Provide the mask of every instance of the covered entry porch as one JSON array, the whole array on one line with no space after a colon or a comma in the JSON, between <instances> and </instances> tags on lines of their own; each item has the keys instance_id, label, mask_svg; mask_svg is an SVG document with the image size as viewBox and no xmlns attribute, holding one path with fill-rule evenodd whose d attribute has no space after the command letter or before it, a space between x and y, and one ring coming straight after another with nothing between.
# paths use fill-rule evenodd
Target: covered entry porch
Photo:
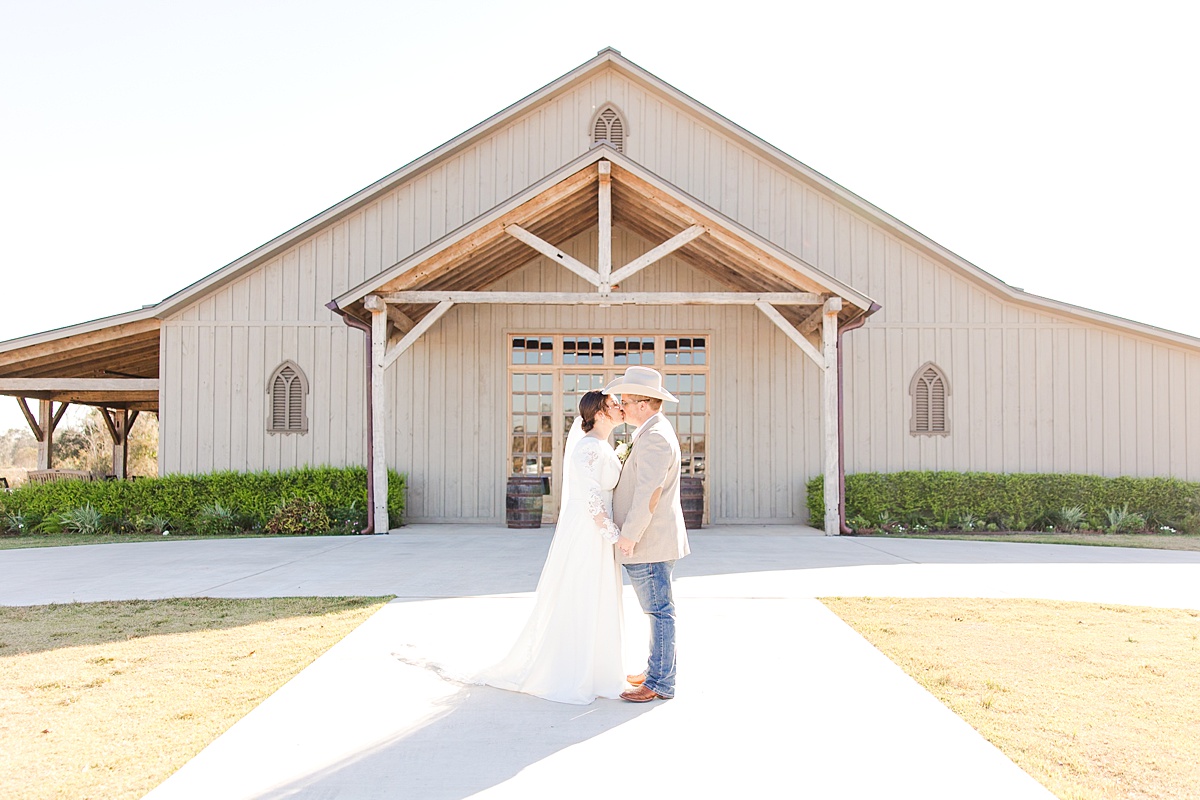
<instances>
[{"instance_id":1,"label":"covered entry porch","mask_svg":"<svg viewBox=\"0 0 1200 800\"><path fill-rule=\"evenodd\" d=\"M547 178L334 300L331 307L371 330L371 460L376 526L386 526L387 417L398 399L389 396L389 369L454 308L515 307L527 310L518 323L504 327L505 351L511 360L519 348L527 358L529 341L550 341L552 375L589 374L587 385L632 361L632 343L651 341L665 360L668 338L692 341L726 334L696 326L674 330L646 323L605 331L603 321L587 330L550 330L540 309L575 307L582 319L599 310L615 319L636 308L644 321L681 309L750 309L786 338L818 372L826 512L821 524L827 534L838 533L839 434L837 341L840 332L878 308L870 299L717 212L602 143ZM552 376L548 413L543 415L540 396L535 404L538 431L516 430L516 382L509 379L503 391L509 398L490 393L485 402L505 403L511 411L505 470L525 470L531 456L537 469L555 473L564 421L571 410L564 383ZM665 286L639 292L642 279L668 260L695 274L702 290ZM513 291L511 276L535 261L551 267L562 278ZM586 343L589 360L593 338L599 340L602 369L589 372L580 345ZM703 473L712 476L711 457L706 448L698 461ZM649 362L669 376L682 365ZM720 459L753 459L755 454L728 452ZM636 253L614 243L637 241ZM705 362L704 371L729 368ZM689 468L696 472L696 452L693 448ZM543 431L541 417L549 416L549 431ZM569 341L574 368L566 363ZM517 375L510 360L507 379ZM757 343L744 342L749 356ZM480 336L492 336L496 330L479 330ZM625 360L617 361L618 341ZM520 396L530 394L525 382Z\"/></svg>"}]
</instances>

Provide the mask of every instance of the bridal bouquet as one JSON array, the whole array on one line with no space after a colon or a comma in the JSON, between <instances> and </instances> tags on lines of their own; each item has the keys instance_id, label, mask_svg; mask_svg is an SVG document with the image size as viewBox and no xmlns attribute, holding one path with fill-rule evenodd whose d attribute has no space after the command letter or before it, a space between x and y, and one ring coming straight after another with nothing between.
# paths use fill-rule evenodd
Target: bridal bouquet
<instances>
[{"instance_id":1,"label":"bridal bouquet","mask_svg":"<svg viewBox=\"0 0 1200 800\"><path fill-rule=\"evenodd\" d=\"M623 465L630 454L632 447L632 443L628 441L618 443L615 449L615 453Z\"/></svg>"}]
</instances>

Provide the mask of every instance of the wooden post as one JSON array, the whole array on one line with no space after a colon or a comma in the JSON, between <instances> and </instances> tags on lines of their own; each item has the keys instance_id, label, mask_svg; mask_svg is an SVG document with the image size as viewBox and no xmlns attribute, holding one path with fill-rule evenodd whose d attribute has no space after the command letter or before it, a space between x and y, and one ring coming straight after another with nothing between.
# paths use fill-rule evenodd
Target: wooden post
<instances>
[{"instance_id":1,"label":"wooden post","mask_svg":"<svg viewBox=\"0 0 1200 800\"><path fill-rule=\"evenodd\" d=\"M389 532L388 501L388 474L385 448L386 388L384 384L388 318L385 303L377 296L371 295L364 299L364 307L371 311L372 317L371 355L372 433L373 462L370 467L374 490L374 507L372 511L375 533L380 534Z\"/></svg>"},{"instance_id":2,"label":"wooden post","mask_svg":"<svg viewBox=\"0 0 1200 800\"><path fill-rule=\"evenodd\" d=\"M598 253L599 293L606 296L611 290L612 262L612 217L611 194L611 162L603 160L598 163L599 184L598 189Z\"/></svg>"},{"instance_id":3,"label":"wooden post","mask_svg":"<svg viewBox=\"0 0 1200 800\"><path fill-rule=\"evenodd\" d=\"M824 531L827 536L840 535L839 492L839 458L838 439L839 433L838 410L837 335L838 317L842 304L841 297L832 297L826 301L823 308L822 337L824 364L823 400L824 444Z\"/></svg>"},{"instance_id":4,"label":"wooden post","mask_svg":"<svg viewBox=\"0 0 1200 800\"><path fill-rule=\"evenodd\" d=\"M128 441L128 433L136 417L136 411L132 417L127 409L114 409L110 415L109 409L101 408L100 413L109 431L112 442L112 474L118 478L123 480L127 479Z\"/></svg>"},{"instance_id":5,"label":"wooden post","mask_svg":"<svg viewBox=\"0 0 1200 800\"><path fill-rule=\"evenodd\" d=\"M61 403L56 412L53 407L53 400L39 399L39 423L35 428L35 433L40 432L38 440L38 470L48 470L53 468L54 459L53 444L53 434L69 403Z\"/></svg>"}]
</instances>

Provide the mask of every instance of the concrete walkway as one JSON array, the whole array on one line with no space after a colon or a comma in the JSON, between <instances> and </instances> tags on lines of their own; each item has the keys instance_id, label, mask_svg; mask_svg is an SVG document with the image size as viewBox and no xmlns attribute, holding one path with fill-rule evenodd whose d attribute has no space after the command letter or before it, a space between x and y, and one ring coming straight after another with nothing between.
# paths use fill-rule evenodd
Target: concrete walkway
<instances>
[{"instance_id":1,"label":"concrete walkway","mask_svg":"<svg viewBox=\"0 0 1200 800\"><path fill-rule=\"evenodd\" d=\"M1047 798L1052 796L814 599L822 596L1037 597L1200 609L1200 554L1111 548L821 537L809 529L766 527L708 528L693 535L693 555L677 565L680 673L676 700L639 705L601 700L589 706L567 706L485 687L462 685L445 673L467 674L502 655L524 621L551 534L469 526L423 525L376 537L196 541L0 551L0 605L182 596L381 595L399 596L229 730L154 791L147 798L306 798L629 797L998 798ZM627 663L632 670L644 659L645 621L626 586Z\"/></svg>"}]
</instances>

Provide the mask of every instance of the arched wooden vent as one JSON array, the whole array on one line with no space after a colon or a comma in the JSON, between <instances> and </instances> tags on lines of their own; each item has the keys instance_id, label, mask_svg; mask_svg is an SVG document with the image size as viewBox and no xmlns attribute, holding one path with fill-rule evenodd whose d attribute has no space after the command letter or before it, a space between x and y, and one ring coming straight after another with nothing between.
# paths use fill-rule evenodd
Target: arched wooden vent
<instances>
[{"instance_id":1,"label":"arched wooden vent","mask_svg":"<svg viewBox=\"0 0 1200 800\"><path fill-rule=\"evenodd\" d=\"M620 114L611 104L602 109L595 119L593 127L593 143L606 142L619 152L623 152L625 137L625 124Z\"/></svg>"},{"instance_id":2,"label":"arched wooden vent","mask_svg":"<svg viewBox=\"0 0 1200 800\"><path fill-rule=\"evenodd\" d=\"M947 435L949 431L947 412L947 398L950 393L948 382L942 370L931 362L927 362L916 371L910 384L909 392L912 399L912 415L910 423L910 435Z\"/></svg>"},{"instance_id":3,"label":"arched wooden vent","mask_svg":"<svg viewBox=\"0 0 1200 800\"><path fill-rule=\"evenodd\" d=\"M307 423L306 400L309 389L307 378L298 365L291 361L286 361L275 370L268 384L268 392L270 396L270 417L267 428L269 433L307 433L308 427Z\"/></svg>"}]
</instances>

